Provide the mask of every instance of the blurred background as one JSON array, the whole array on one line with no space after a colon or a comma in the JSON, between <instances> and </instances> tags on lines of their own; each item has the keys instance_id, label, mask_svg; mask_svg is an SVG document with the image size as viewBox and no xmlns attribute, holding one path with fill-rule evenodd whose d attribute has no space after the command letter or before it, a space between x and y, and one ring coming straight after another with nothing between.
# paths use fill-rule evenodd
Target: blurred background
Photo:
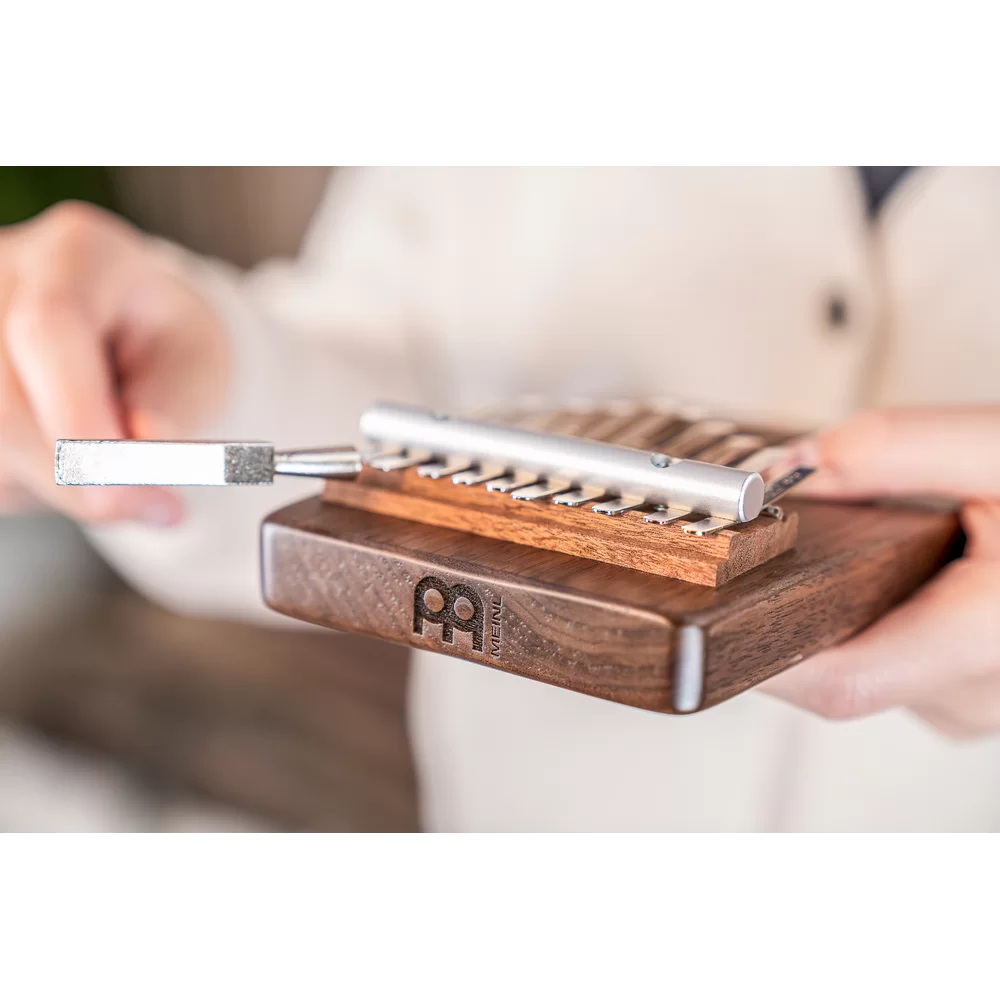
<instances>
[{"instance_id":1,"label":"blurred background","mask_svg":"<svg viewBox=\"0 0 1000 1000\"><path fill-rule=\"evenodd\" d=\"M51 513L0 518L0 831L271 830L416 830L416 783L405 730L406 651L358 637L315 631L268 629L182 618L150 605L113 574L71 522ZM144 229L246 268L267 257L295 254L328 177L329 168L293 167L1 168L0 173L0 225L18 222L65 198L79 198L116 210Z\"/></svg>"}]
</instances>

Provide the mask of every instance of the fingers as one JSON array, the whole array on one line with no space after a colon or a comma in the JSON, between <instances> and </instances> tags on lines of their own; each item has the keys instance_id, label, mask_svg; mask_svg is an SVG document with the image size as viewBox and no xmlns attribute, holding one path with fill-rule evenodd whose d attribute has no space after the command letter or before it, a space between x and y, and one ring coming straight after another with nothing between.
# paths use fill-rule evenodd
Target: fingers
<instances>
[{"instance_id":1,"label":"fingers","mask_svg":"<svg viewBox=\"0 0 1000 1000\"><path fill-rule=\"evenodd\" d=\"M1000 576L996 562L964 558L952 564L914 596L854 639L820 654L767 682L765 690L828 718L857 718L899 706L927 706L937 704L947 693L961 687L991 680L1000 670Z\"/></svg>"},{"instance_id":2,"label":"fingers","mask_svg":"<svg viewBox=\"0 0 1000 1000\"><path fill-rule=\"evenodd\" d=\"M4 482L2 503L11 508L25 493L75 518L93 522L137 519L158 525L178 522L184 512L179 498L168 490L157 488L68 488L55 485L53 469L54 444L57 437L114 438L123 436L125 429L115 386L110 341L118 325L130 271L128 255L119 243L124 239L102 215L80 206L67 206L48 212L42 220L20 228L16 240L9 230L0 244L0 461Z\"/></svg>"},{"instance_id":3,"label":"fingers","mask_svg":"<svg viewBox=\"0 0 1000 1000\"><path fill-rule=\"evenodd\" d=\"M44 507L41 503L31 494L14 481L4 478L0 483L0 515L24 512Z\"/></svg>"},{"instance_id":4,"label":"fingers","mask_svg":"<svg viewBox=\"0 0 1000 1000\"><path fill-rule=\"evenodd\" d=\"M974 735L1000 727L1000 463L996 458L1000 432L1000 408L880 412L861 415L799 448L797 464L818 463L823 471L807 483L803 493L854 498L908 494L968 497L960 512L968 540L964 557L946 568L911 599L852 640L823 653L765 683L767 691L828 718L856 718L899 706L908 706L934 725L952 735Z\"/></svg>"},{"instance_id":5,"label":"fingers","mask_svg":"<svg viewBox=\"0 0 1000 1000\"><path fill-rule=\"evenodd\" d=\"M917 715L943 733L957 739L967 739L989 735L1000 730L1000 672L997 676L967 683L936 696L933 701L926 703L916 703L910 706ZM1000 671L1000 660L996 665Z\"/></svg>"},{"instance_id":6,"label":"fingers","mask_svg":"<svg viewBox=\"0 0 1000 1000\"><path fill-rule=\"evenodd\" d=\"M35 421L27 399L10 364L0 351L0 427L4 428L0 448L0 462L6 472L0 493L0 504L4 510L24 509L24 494L79 520L98 523L122 520L136 520L155 525L177 524L184 516L181 499L169 490L152 487L133 488L129 487L93 488L61 487L55 483L53 468L54 450L46 442Z\"/></svg>"},{"instance_id":7,"label":"fingers","mask_svg":"<svg viewBox=\"0 0 1000 1000\"><path fill-rule=\"evenodd\" d=\"M1000 407L956 408L869 411L858 415L839 426L799 444L795 456L796 464L815 466L820 470L797 490L802 495L851 498L855 499L912 495L935 496L963 499L973 497L1000 497L1000 461L996 460L1000 435Z\"/></svg>"},{"instance_id":8,"label":"fingers","mask_svg":"<svg viewBox=\"0 0 1000 1000\"><path fill-rule=\"evenodd\" d=\"M989 560L997 564L997 572L1000 577L1000 500L975 500L967 503L963 506L961 514L962 525L967 537L966 553L969 557L981 560Z\"/></svg>"},{"instance_id":9,"label":"fingers","mask_svg":"<svg viewBox=\"0 0 1000 1000\"><path fill-rule=\"evenodd\" d=\"M116 394L109 341L120 319L119 308L125 294L122 284L127 265L116 259L115 241L88 211L75 206L63 210L26 241L16 263L15 281L4 320L4 337L8 356L29 401L43 436L51 444L59 437L118 438L125 432Z\"/></svg>"}]
</instances>

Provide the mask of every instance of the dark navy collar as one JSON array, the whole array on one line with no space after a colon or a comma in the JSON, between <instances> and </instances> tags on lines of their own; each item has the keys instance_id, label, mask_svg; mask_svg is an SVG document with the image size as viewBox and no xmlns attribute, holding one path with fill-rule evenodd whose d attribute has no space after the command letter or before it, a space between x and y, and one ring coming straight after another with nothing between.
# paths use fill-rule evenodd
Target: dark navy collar
<instances>
[{"instance_id":1,"label":"dark navy collar","mask_svg":"<svg viewBox=\"0 0 1000 1000\"><path fill-rule=\"evenodd\" d=\"M868 213L871 218L876 217L885 200L907 174L917 168L906 166L861 166L857 168L860 174L865 194Z\"/></svg>"}]
</instances>

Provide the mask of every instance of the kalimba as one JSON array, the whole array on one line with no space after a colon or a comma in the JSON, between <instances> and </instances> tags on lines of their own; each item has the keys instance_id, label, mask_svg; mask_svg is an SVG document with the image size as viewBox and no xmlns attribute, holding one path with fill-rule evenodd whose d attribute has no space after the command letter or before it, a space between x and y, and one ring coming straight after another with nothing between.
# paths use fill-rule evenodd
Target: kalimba
<instances>
[{"instance_id":1,"label":"kalimba","mask_svg":"<svg viewBox=\"0 0 1000 1000\"><path fill-rule=\"evenodd\" d=\"M58 442L55 475L61 484L260 484L282 473L326 478L323 494L275 512L261 527L263 596L270 607L301 620L447 654L587 694L659 712L689 713L715 705L864 628L926 580L957 550L961 536L953 513L914 507L776 500L812 470L783 467L791 432L696 413L682 407L620 403L556 408L527 404L471 420L395 405L373 405L362 417L360 432L373 446L361 455L348 448L282 453L257 442Z\"/></svg>"}]
</instances>

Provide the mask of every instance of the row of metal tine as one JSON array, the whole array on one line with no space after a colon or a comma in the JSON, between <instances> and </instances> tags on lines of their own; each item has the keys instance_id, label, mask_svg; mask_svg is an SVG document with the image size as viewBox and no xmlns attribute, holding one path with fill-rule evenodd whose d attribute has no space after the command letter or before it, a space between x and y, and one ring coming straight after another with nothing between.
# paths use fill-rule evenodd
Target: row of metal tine
<instances>
[{"instance_id":1,"label":"row of metal tine","mask_svg":"<svg viewBox=\"0 0 1000 1000\"><path fill-rule=\"evenodd\" d=\"M743 432L735 421L719 418L683 419L674 411L621 412L565 410L502 414L504 424L556 434L565 434L663 453L676 458L690 458L762 474L784 458L788 450L778 444L769 444L760 434ZM484 463L469 455L436 457L430 451L389 446L365 457L368 465L382 471L396 471L416 466L419 476L437 480L449 477L455 485L472 486L484 484L487 490L501 492L520 502L550 499L554 504L571 507L593 504L591 511L611 516L650 506L643 496L612 496L599 484L577 484L518 470L514 459L509 465ZM672 524L691 516L691 510L658 506L643 517L644 522L660 525ZM707 536L732 525L728 520L709 516L683 525L684 532L696 536ZM781 512L774 508L764 512L778 517Z\"/></svg>"}]
</instances>

